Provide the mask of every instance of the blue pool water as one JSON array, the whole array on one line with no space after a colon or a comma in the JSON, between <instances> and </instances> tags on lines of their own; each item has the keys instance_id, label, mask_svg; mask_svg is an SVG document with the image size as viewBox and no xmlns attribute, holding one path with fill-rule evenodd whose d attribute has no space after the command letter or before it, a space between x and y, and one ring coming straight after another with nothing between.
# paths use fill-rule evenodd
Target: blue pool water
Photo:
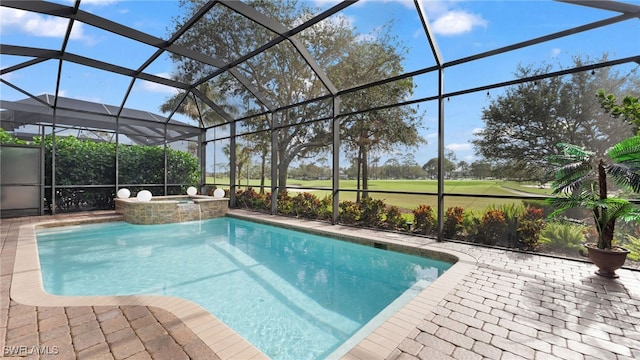
<instances>
[{"instance_id":1,"label":"blue pool water","mask_svg":"<svg viewBox=\"0 0 640 360\"><path fill-rule=\"evenodd\" d=\"M36 232L45 291L59 295L117 295L140 294L169 295L189 299L205 308L273 359L318 359L334 356L345 348L343 344L373 319L382 322L380 313L389 313L401 306L450 267L450 263L375 248L232 218L224 217L205 221L162 225L136 225L120 222L44 229Z\"/></svg>"}]
</instances>

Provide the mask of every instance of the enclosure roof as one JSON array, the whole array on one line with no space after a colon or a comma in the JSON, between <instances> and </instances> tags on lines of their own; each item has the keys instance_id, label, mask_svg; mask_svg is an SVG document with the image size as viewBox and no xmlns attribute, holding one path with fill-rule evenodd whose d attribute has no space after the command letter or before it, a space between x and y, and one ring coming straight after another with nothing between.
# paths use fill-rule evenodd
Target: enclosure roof
<instances>
[{"instance_id":1,"label":"enclosure roof","mask_svg":"<svg viewBox=\"0 0 640 360\"><path fill-rule=\"evenodd\" d=\"M119 132L138 144L153 145L163 144L165 137L169 142L196 137L203 131L199 128L174 120L169 120L164 116L148 112L99 103L61 97L56 98L52 95L46 94L35 97L23 99L18 101L8 101L0 100L0 107L7 110L0 111L2 129L9 130L25 125L52 125L55 121L56 126L75 128L85 128L115 131L118 125ZM121 116L115 118L119 111ZM57 104L53 103L57 100Z\"/></svg>"},{"instance_id":2,"label":"enclosure roof","mask_svg":"<svg viewBox=\"0 0 640 360\"><path fill-rule=\"evenodd\" d=\"M412 20L417 30L406 37L422 39L422 44L404 64L404 74L339 82L330 72L332 65L316 57L326 44L308 43L310 35L338 23L348 23L352 17L347 11L372 6L388 6L371 1L318 2L319 9L287 25L239 1L227 0L193 2L195 9L188 13L175 2L143 2L147 10L125 22L126 11L116 11L122 2L97 2L86 0L27 1L19 0L3 0L0 4L3 11L3 35L0 46L2 64L0 96L4 122L51 124L117 130L139 142L164 136L166 127L168 141L192 137L198 134L197 129L244 119L261 114L269 114L302 104L343 95L366 87L432 73L488 59L477 73L479 78L492 70L491 59L497 56L629 21L640 20L640 6L635 0L623 1L566 0L538 3L534 7L555 13L569 9L587 9L590 22L578 24L568 20L569 27L550 33L532 32L530 37L502 43L493 39L482 39L487 43L495 43L494 48L474 53L472 47L461 49L439 21L428 18L429 7L440 2L416 0L401 3L413 10ZM256 62L270 59L282 52L292 53L303 66L304 79L296 86L317 89L308 95L301 89L284 104L278 94L292 89L277 88L274 81L254 79ZM222 14L234 20L224 26L248 26L252 31L218 34L226 41L247 44L244 48L215 49L193 45L184 39L198 37L197 28L209 21L216 30L224 31L213 14ZM640 54L636 34L628 34L629 43L616 48L626 52L606 61L597 61L577 70L583 71L618 64L640 62ZM496 79L476 85L468 85L443 93L434 85L421 99L434 99L503 86L510 81ZM176 68L166 67L177 62L196 64L191 78L175 77ZM215 86L222 77L228 86L214 94L207 93L207 86ZM163 115L154 114L168 98L174 99ZM30 21L43 25L46 30L34 31L23 25ZM188 115L180 113L189 100L196 104ZM157 13L154 4L175 8L164 13ZM11 26L22 29L18 38L7 31ZM66 94L73 84L82 89L82 93ZM371 38L372 31L359 33L356 39ZM490 2L486 6L509 6L509 2L498 4ZM143 94L154 94L154 100L147 100ZM533 24L538 32L546 24ZM152 16L160 26L151 27ZM526 19L529 14L516 14ZM147 22L135 20L143 17Z\"/></svg>"}]
</instances>

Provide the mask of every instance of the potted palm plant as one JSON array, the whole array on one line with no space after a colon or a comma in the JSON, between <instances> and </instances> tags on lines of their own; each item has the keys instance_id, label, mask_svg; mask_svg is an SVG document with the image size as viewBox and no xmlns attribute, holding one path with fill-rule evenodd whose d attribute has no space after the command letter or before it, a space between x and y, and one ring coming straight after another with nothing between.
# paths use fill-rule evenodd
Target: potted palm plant
<instances>
[{"instance_id":1,"label":"potted palm plant","mask_svg":"<svg viewBox=\"0 0 640 360\"><path fill-rule=\"evenodd\" d=\"M558 145L561 150L560 154L551 158L552 163L557 166L553 185L554 194L561 195L549 200L557 209L549 216L555 216L570 208L579 207L587 208L591 211L597 232L598 238L596 243L586 244L590 259L599 269L596 274L608 277L617 277L615 271L623 265L629 251L613 245L616 220L640 222L640 212L634 204L627 200L609 195L607 177L621 187L636 193L640 192L640 103L636 96L626 95L619 104L614 94L607 94L604 89L599 89L596 94L602 109L614 118L622 118L637 128L638 135L628 138L613 146L607 153L608 159L596 157L595 153L578 146L563 143Z\"/></svg>"},{"instance_id":2,"label":"potted palm plant","mask_svg":"<svg viewBox=\"0 0 640 360\"><path fill-rule=\"evenodd\" d=\"M551 162L556 166L555 178L552 183L553 193L559 195L548 200L557 209L549 216L556 216L568 209L579 207L586 208L591 211L598 237L597 242L585 244L591 260L599 269L596 274L607 277L617 277L615 271L623 265L629 250L613 245L616 220L640 222L640 210L630 201L608 194L608 178L622 188L640 193L640 134L619 142L607 151L608 159L596 157L595 153L575 145L563 143L558 144L561 154L550 157Z\"/></svg>"}]
</instances>

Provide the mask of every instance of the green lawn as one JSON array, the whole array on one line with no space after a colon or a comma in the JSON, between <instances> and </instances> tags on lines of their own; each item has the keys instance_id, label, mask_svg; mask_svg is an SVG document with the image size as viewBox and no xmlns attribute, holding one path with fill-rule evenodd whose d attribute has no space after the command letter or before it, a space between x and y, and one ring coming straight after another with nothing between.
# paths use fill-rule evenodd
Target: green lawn
<instances>
[{"instance_id":1,"label":"green lawn","mask_svg":"<svg viewBox=\"0 0 640 360\"><path fill-rule=\"evenodd\" d=\"M446 196L446 194L479 195L519 195L518 192L541 196L550 194L551 190L547 188L539 188L536 184L497 180L447 180L444 185L445 199L445 208L459 206L465 209L476 209L481 210L491 205L498 205L522 202L518 199L483 198L460 196ZM410 192L437 193L437 180L369 180L369 187L370 191L397 191ZM372 197L382 199L389 205L395 205L410 212L421 204L425 204L436 208L438 198L434 195L413 195L388 193L384 194L370 193ZM289 179L288 186L293 187L318 187L331 188L331 180L305 180ZM340 180L340 187L344 190L355 190L357 186L356 180ZM355 201L356 197L356 192L341 191L339 199ZM313 190L314 194L320 198L331 194L330 190ZM250 180L249 185L253 187L259 187L259 180ZM217 178L217 183L228 183L229 179ZM212 183L214 178L208 178L207 182ZM241 185L246 187L246 179ZM271 185L267 179L266 187Z\"/></svg>"}]
</instances>

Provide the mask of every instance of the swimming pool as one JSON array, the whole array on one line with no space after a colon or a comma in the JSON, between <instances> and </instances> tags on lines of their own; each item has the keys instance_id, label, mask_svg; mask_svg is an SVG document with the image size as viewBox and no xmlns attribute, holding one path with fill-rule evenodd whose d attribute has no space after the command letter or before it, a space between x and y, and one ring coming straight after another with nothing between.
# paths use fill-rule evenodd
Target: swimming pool
<instances>
[{"instance_id":1,"label":"swimming pool","mask_svg":"<svg viewBox=\"0 0 640 360\"><path fill-rule=\"evenodd\" d=\"M452 265L446 262L393 252L226 217L199 222L141 226L120 222L44 229L37 232L40 261L45 291L60 295L115 295L138 294L172 295L188 299L202 306L220 319L270 357L276 359L324 358L335 354L341 345L369 323L383 321L379 313L387 314L401 306Z\"/></svg>"}]
</instances>

